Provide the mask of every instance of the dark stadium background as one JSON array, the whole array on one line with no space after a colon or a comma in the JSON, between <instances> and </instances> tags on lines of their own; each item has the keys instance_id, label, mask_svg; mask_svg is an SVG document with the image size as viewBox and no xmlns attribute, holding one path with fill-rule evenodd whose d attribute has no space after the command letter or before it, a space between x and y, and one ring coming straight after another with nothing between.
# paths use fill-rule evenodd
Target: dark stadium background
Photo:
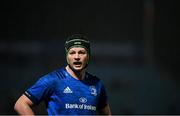
<instances>
[{"instance_id":1,"label":"dark stadium background","mask_svg":"<svg viewBox=\"0 0 180 116\"><path fill-rule=\"evenodd\" d=\"M76 33L85 33L91 41L92 49L92 55L89 67L89 71L95 74L105 82L109 96L109 101L113 114L180 114L180 76L179 69L180 62L179 45L178 41L179 37L179 11L178 0L171 0L167 1L161 0L53 0L49 1L45 0L30 1L22 0L8 0L1 1L0 36L0 75L1 79L0 84L0 114L16 114L13 109L14 104L20 95L41 76L61 66L65 66L65 58L64 43L67 36ZM46 114L45 107L43 103L34 108L37 114Z\"/></svg>"}]
</instances>

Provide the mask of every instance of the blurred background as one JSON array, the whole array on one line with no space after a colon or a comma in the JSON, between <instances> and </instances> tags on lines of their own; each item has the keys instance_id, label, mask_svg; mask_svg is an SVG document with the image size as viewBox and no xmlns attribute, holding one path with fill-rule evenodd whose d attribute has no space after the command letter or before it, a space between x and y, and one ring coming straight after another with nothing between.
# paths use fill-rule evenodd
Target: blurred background
<instances>
[{"instance_id":1,"label":"blurred background","mask_svg":"<svg viewBox=\"0 0 180 116\"><path fill-rule=\"evenodd\" d=\"M167 1L159 0L53 0L49 1L45 0L34 1L14 0L1 1L0 40L0 72L1 76L0 87L0 114L16 114L13 109L15 101L20 97L25 90L29 87L40 77L62 66L66 65L64 46L64 42L69 35L77 33L85 33L91 42L92 56L88 70L103 80L106 86L109 97L109 101L111 108L113 114L180 114L180 81L179 77L180 53L179 45L178 41L179 37L179 12L178 0L171 0ZM36 114L46 114L44 102L34 108Z\"/></svg>"}]
</instances>

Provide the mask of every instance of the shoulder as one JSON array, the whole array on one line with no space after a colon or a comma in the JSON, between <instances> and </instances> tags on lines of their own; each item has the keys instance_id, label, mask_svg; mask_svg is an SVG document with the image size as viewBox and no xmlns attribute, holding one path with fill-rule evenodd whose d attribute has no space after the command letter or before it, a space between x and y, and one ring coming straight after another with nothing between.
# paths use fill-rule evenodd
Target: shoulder
<instances>
[{"instance_id":1,"label":"shoulder","mask_svg":"<svg viewBox=\"0 0 180 116\"><path fill-rule=\"evenodd\" d=\"M96 75L94 75L88 72L86 72L86 74L87 78L91 78L89 79L100 81L100 77L99 79Z\"/></svg>"},{"instance_id":2,"label":"shoulder","mask_svg":"<svg viewBox=\"0 0 180 116\"><path fill-rule=\"evenodd\" d=\"M87 79L92 82L102 84L102 80L98 77L97 76L90 73L86 72Z\"/></svg>"}]
</instances>

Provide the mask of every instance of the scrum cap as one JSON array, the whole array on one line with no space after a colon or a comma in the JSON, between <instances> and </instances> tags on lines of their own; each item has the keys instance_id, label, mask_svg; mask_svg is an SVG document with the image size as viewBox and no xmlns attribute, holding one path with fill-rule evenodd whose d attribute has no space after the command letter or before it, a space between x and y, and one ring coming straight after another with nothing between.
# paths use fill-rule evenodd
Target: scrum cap
<instances>
[{"instance_id":1,"label":"scrum cap","mask_svg":"<svg viewBox=\"0 0 180 116\"><path fill-rule=\"evenodd\" d=\"M74 34L76 35L69 36L66 41L65 44L65 49L67 54L69 50L73 47L82 47L86 49L89 55L90 55L90 43L86 36L81 34Z\"/></svg>"}]
</instances>

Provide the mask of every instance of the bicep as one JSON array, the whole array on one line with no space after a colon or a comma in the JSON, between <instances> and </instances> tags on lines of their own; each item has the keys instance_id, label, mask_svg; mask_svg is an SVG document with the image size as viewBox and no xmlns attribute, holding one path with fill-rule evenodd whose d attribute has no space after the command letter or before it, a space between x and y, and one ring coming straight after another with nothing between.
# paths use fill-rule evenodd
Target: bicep
<instances>
[{"instance_id":1,"label":"bicep","mask_svg":"<svg viewBox=\"0 0 180 116\"><path fill-rule=\"evenodd\" d=\"M34 114L34 113L31 108L33 106L33 102L27 97L24 95L22 95L17 101L15 104L14 109L18 114L30 114L28 115L33 114Z\"/></svg>"},{"instance_id":2,"label":"bicep","mask_svg":"<svg viewBox=\"0 0 180 116\"><path fill-rule=\"evenodd\" d=\"M33 106L33 102L26 96L24 94L17 100L16 105L16 107L19 107L19 105L24 105Z\"/></svg>"},{"instance_id":3,"label":"bicep","mask_svg":"<svg viewBox=\"0 0 180 116\"><path fill-rule=\"evenodd\" d=\"M34 105L33 104L33 103L28 97L23 94L18 100L17 102L29 105L30 106Z\"/></svg>"}]
</instances>

